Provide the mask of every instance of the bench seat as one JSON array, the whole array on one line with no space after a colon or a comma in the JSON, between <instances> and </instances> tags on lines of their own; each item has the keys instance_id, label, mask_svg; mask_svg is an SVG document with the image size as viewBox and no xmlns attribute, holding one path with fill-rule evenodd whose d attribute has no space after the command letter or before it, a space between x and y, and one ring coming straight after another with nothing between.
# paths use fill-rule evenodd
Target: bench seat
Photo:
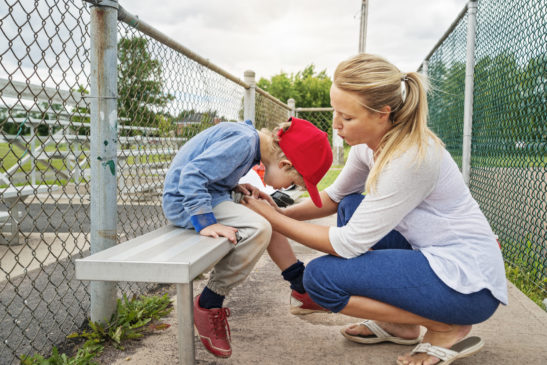
<instances>
[{"instance_id":1,"label":"bench seat","mask_svg":"<svg viewBox=\"0 0 547 365\"><path fill-rule=\"evenodd\" d=\"M234 247L226 238L213 238L202 236L192 230L188 230L169 225L162 228L93 254L85 258L76 260L75 265L76 278L80 280L145 282L158 283L174 283L177 287L177 309L179 356L182 364L193 364L195 358L193 312L193 293L192 280L221 259Z\"/></svg>"}]
</instances>

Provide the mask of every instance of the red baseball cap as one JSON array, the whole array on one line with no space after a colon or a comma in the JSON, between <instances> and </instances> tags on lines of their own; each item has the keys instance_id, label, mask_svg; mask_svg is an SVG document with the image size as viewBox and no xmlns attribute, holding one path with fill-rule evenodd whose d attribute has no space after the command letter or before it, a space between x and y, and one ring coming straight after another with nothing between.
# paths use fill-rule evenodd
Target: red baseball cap
<instances>
[{"instance_id":1,"label":"red baseball cap","mask_svg":"<svg viewBox=\"0 0 547 365\"><path fill-rule=\"evenodd\" d=\"M318 207L322 207L322 203L316 186L329 169L332 163L333 159L331 147L328 140L328 135L306 120L292 117L288 119L291 123L290 127L285 131L281 130L278 133L280 147L294 167L303 177L307 189L314 204Z\"/></svg>"}]
</instances>

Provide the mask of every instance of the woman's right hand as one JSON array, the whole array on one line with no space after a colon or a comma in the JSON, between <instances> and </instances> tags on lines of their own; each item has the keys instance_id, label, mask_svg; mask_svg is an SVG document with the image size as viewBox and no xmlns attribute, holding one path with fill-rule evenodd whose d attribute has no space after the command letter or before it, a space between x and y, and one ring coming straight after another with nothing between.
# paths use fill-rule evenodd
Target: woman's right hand
<instances>
[{"instance_id":1,"label":"woman's right hand","mask_svg":"<svg viewBox=\"0 0 547 365\"><path fill-rule=\"evenodd\" d=\"M224 224L216 223L203 228L199 233L201 235L216 238L220 237L224 237L234 244L237 244L236 232L238 231L237 228L232 227L223 225Z\"/></svg>"}]
</instances>

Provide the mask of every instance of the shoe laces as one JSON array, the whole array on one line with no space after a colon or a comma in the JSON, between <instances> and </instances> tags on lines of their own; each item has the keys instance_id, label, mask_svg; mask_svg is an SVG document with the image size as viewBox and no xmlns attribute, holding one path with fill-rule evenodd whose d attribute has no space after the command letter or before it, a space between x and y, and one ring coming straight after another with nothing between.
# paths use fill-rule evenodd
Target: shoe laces
<instances>
[{"instance_id":1,"label":"shoe laces","mask_svg":"<svg viewBox=\"0 0 547 365\"><path fill-rule=\"evenodd\" d=\"M214 329L215 334L217 338L221 338L226 336L226 330L227 328L229 342L231 342L231 333L229 325L227 319L230 315L230 311L229 308L219 308L221 309L212 314L211 319Z\"/></svg>"}]
</instances>

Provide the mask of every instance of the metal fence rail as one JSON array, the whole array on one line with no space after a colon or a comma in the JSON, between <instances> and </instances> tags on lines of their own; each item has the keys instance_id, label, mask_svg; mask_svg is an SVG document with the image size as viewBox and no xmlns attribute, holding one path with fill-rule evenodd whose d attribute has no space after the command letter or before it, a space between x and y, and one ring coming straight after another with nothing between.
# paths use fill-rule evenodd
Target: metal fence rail
<instances>
[{"instance_id":1,"label":"metal fence rail","mask_svg":"<svg viewBox=\"0 0 547 365\"><path fill-rule=\"evenodd\" d=\"M420 69L430 77L433 89L429 97L430 121L431 127L443 139L452 155L461 166L465 176L467 170L470 190L486 215L501 243L505 260L529 274L535 284L547 294L547 80L546 73L547 67L545 35L547 31L547 4L543 2L516 0L501 2L490 0L470 1L444 36L427 57ZM465 143L464 120L468 111L470 132L468 136L470 159L466 160L462 147Z\"/></svg>"}]
</instances>

